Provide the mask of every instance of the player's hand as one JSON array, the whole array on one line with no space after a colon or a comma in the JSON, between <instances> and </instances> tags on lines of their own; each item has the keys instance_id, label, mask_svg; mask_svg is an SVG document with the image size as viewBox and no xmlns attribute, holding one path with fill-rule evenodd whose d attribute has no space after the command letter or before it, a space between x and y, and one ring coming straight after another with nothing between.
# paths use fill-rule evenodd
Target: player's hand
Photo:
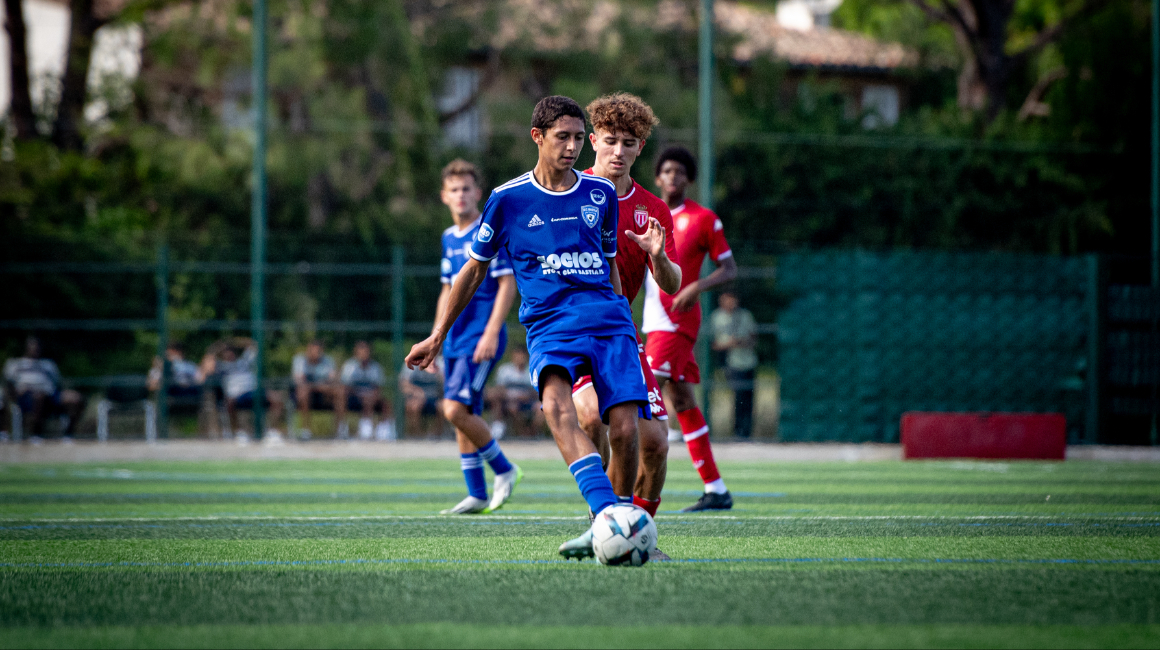
<instances>
[{"instance_id":1,"label":"player's hand","mask_svg":"<svg viewBox=\"0 0 1160 650\"><path fill-rule=\"evenodd\" d=\"M639 235L630 230L625 230L625 235L633 241L651 256L657 257L664 253L665 235L665 231L657 219L650 217L649 220L648 228L643 235Z\"/></svg>"},{"instance_id":2,"label":"player's hand","mask_svg":"<svg viewBox=\"0 0 1160 650\"><path fill-rule=\"evenodd\" d=\"M414 345L405 360L406 366L410 369L420 368L421 369L427 369L435 360L438 355L443 343L443 336L438 333L434 333L423 341Z\"/></svg>"},{"instance_id":3,"label":"player's hand","mask_svg":"<svg viewBox=\"0 0 1160 650\"><path fill-rule=\"evenodd\" d=\"M696 306L699 296L699 292L695 288L695 283L680 291L674 298L672 304L673 311L684 312L689 310Z\"/></svg>"},{"instance_id":4,"label":"player's hand","mask_svg":"<svg viewBox=\"0 0 1160 650\"><path fill-rule=\"evenodd\" d=\"M485 331L479 340L473 354L473 362L477 364L494 359L498 348L498 334Z\"/></svg>"}]
</instances>

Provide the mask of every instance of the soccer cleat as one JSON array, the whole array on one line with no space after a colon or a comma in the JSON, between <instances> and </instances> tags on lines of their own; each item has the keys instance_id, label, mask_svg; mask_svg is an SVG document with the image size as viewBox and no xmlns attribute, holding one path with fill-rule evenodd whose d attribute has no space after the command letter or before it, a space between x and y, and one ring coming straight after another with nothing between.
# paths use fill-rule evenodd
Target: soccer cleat
<instances>
[{"instance_id":1,"label":"soccer cleat","mask_svg":"<svg viewBox=\"0 0 1160 650\"><path fill-rule=\"evenodd\" d=\"M695 512L709 510L727 510L732 508L733 502L731 494L727 491L723 494L713 493L705 493L700 497L696 503L681 510L681 512Z\"/></svg>"},{"instance_id":2,"label":"soccer cleat","mask_svg":"<svg viewBox=\"0 0 1160 650\"><path fill-rule=\"evenodd\" d=\"M595 557L593 546L593 532L591 527L585 533L574 539L567 541L559 547L559 554L566 559L575 559L579 561L588 558Z\"/></svg>"},{"instance_id":3,"label":"soccer cleat","mask_svg":"<svg viewBox=\"0 0 1160 650\"><path fill-rule=\"evenodd\" d=\"M469 495L457 505L451 508L440 511L440 515L475 514L489 512L488 503L485 499L482 499Z\"/></svg>"},{"instance_id":4,"label":"soccer cleat","mask_svg":"<svg viewBox=\"0 0 1160 650\"><path fill-rule=\"evenodd\" d=\"M653 562L663 562L670 561L673 559L658 548L654 548L652 552L649 555L649 560Z\"/></svg>"},{"instance_id":5,"label":"soccer cleat","mask_svg":"<svg viewBox=\"0 0 1160 650\"><path fill-rule=\"evenodd\" d=\"M522 480L524 473L518 466L513 464L512 469L507 472L495 476L493 491L493 495L489 507L489 511L495 511L501 508L510 497L514 489Z\"/></svg>"}]
</instances>

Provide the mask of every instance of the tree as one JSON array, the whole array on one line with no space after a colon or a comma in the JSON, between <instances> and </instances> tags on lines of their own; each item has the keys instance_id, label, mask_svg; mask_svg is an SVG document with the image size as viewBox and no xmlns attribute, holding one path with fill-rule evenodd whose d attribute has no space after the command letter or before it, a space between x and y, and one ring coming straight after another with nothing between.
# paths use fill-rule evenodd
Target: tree
<instances>
[{"instance_id":1,"label":"tree","mask_svg":"<svg viewBox=\"0 0 1160 650\"><path fill-rule=\"evenodd\" d=\"M1051 25L1042 27L1029 35L1018 48L1011 52L1010 24L1016 9L1016 0L907 0L924 12L929 19L949 25L964 59L958 80L958 103L963 108L985 111L988 119L993 120L1004 109L1010 82L1031 57L1058 40L1073 21L1104 5L1107 0L1077 0L1060 8L1060 18ZM1043 94L1045 86L1033 89L1035 102ZM1058 72L1054 71L1048 75L1060 78Z\"/></svg>"},{"instance_id":2,"label":"tree","mask_svg":"<svg viewBox=\"0 0 1160 650\"><path fill-rule=\"evenodd\" d=\"M8 34L11 89L10 111L17 139L28 140L36 137L35 118L31 103L26 36L26 27L21 0L5 0L5 27Z\"/></svg>"}]
</instances>

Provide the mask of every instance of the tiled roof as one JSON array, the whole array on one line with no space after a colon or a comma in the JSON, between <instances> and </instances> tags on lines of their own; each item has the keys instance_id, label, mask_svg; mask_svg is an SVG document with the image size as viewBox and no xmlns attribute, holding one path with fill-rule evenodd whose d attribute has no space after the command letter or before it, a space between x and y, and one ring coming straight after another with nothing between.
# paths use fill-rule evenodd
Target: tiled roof
<instances>
[{"instance_id":1,"label":"tiled roof","mask_svg":"<svg viewBox=\"0 0 1160 650\"><path fill-rule=\"evenodd\" d=\"M890 69L913 65L917 62L917 55L899 44L879 41L853 32L829 28L815 28L804 32L782 26L773 13L732 2L718 2L715 11L717 24L721 30L737 35L741 39L734 49L734 58L744 62L762 53L770 53L775 58L798 66L822 66Z\"/></svg>"},{"instance_id":2,"label":"tiled roof","mask_svg":"<svg viewBox=\"0 0 1160 650\"><path fill-rule=\"evenodd\" d=\"M487 33L481 36L488 46L501 50L516 47L556 53L572 50L600 51L621 38L615 26L624 19L637 27L666 31L696 32L698 3L687 0L662 0L654 5L606 0L500 0L496 2L465 3L457 9L462 18L475 22ZM715 17L719 30L737 39L733 54L737 60L745 62L765 53L795 66L891 69L916 64L918 55L899 44L879 41L853 32L825 27L802 31L781 26L773 11L734 2L718 0L715 4ZM488 7L501 17L493 25L485 26ZM418 32L423 32L425 18L418 16L415 27Z\"/></svg>"}]
</instances>

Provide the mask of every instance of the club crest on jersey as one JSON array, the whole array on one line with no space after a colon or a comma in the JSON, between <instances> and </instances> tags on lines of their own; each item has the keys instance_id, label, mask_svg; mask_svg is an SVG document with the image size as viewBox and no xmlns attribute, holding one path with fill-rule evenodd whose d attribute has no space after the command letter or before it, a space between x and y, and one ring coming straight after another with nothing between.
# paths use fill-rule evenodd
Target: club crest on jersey
<instances>
[{"instance_id":1,"label":"club crest on jersey","mask_svg":"<svg viewBox=\"0 0 1160 650\"><path fill-rule=\"evenodd\" d=\"M592 201L598 205L602 205L606 202L606 197L602 190L595 189L590 191L590 197Z\"/></svg>"},{"instance_id":2,"label":"club crest on jersey","mask_svg":"<svg viewBox=\"0 0 1160 650\"><path fill-rule=\"evenodd\" d=\"M584 221L590 228L595 226L599 220L599 209L595 206L587 205L581 207L581 215Z\"/></svg>"},{"instance_id":3,"label":"club crest on jersey","mask_svg":"<svg viewBox=\"0 0 1160 650\"><path fill-rule=\"evenodd\" d=\"M479 228L477 236L477 240L485 243L490 241L494 235L494 231L487 223L482 223Z\"/></svg>"},{"instance_id":4,"label":"club crest on jersey","mask_svg":"<svg viewBox=\"0 0 1160 650\"><path fill-rule=\"evenodd\" d=\"M645 206L639 205L635 207L634 214L634 221L638 227L644 227L648 222L649 215Z\"/></svg>"}]
</instances>

